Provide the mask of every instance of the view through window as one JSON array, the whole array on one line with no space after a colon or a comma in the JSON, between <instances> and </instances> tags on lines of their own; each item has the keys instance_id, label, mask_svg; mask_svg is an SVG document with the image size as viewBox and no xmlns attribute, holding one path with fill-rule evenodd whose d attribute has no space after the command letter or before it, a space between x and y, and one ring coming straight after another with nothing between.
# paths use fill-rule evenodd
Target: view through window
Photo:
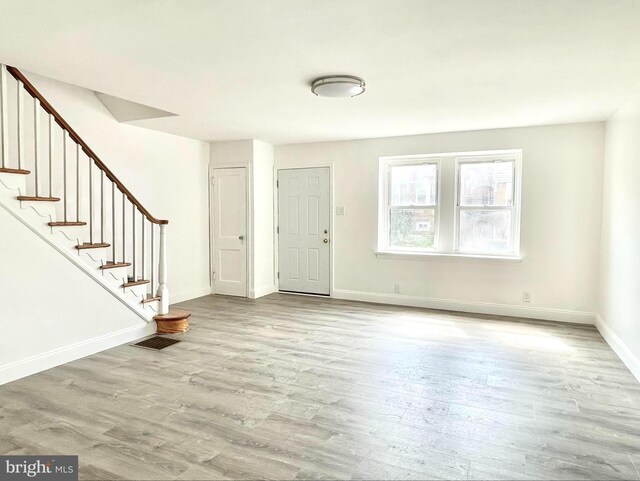
<instances>
[{"instance_id":1,"label":"view through window","mask_svg":"<svg viewBox=\"0 0 640 481\"><path fill-rule=\"evenodd\" d=\"M437 164L429 163L414 165L397 165L391 166L390 177L390 193L389 222L390 226L389 245L398 248L431 248L435 246L437 195L437 177L438 173Z\"/></svg>"}]
</instances>

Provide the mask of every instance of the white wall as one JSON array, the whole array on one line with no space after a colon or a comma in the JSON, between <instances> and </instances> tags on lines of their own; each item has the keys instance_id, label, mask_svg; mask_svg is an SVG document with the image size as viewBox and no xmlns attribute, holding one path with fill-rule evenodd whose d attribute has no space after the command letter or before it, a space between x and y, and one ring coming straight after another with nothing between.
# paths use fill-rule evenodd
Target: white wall
<instances>
[{"instance_id":1,"label":"white wall","mask_svg":"<svg viewBox=\"0 0 640 481\"><path fill-rule=\"evenodd\" d=\"M601 206L604 127L602 123L577 124L507 129L279 146L275 149L276 169L332 163L334 173L334 206L345 206L345 215L334 217L333 247L334 251L333 293L337 297L383 302L582 322L593 322L596 304ZM384 156L486 150L523 149L523 175L521 249L523 257L521 262L459 258L433 257L417 260L384 259L375 257L377 227L378 157ZM531 291L531 303L522 303L522 290ZM401 294L394 294L394 283L401 283Z\"/></svg>"},{"instance_id":2,"label":"white wall","mask_svg":"<svg viewBox=\"0 0 640 481\"><path fill-rule=\"evenodd\" d=\"M605 338L640 381L640 189L638 185L640 178L640 91L621 107L606 124L606 141L604 171L603 211L602 224L600 294L598 326Z\"/></svg>"},{"instance_id":3,"label":"white wall","mask_svg":"<svg viewBox=\"0 0 640 481\"><path fill-rule=\"evenodd\" d=\"M0 207L0 301L3 333L0 337L0 384L10 381L155 332L155 323L146 323L100 285L5 210Z\"/></svg>"},{"instance_id":4,"label":"white wall","mask_svg":"<svg viewBox=\"0 0 640 481\"><path fill-rule=\"evenodd\" d=\"M250 167L253 160L253 140L247 139L248 140L224 141L214 142L210 143L210 159L212 168L243 167Z\"/></svg>"},{"instance_id":5,"label":"white wall","mask_svg":"<svg viewBox=\"0 0 640 481\"><path fill-rule=\"evenodd\" d=\"M213 142L210 146L211 169L241 167L246 168L248 196L248 250L247 255L248 277L248 294L250 298L256 298L269 294L275 290L274 276L274 189L274 180L273 173L274 157L273 146L257 140L248 140Z\"/></svg>"},{"instance_id":6,"label":"white wall","mask_svg":"<svg viewBox=\"0 0 640 481\"><path fill-rule=\"evenodd\" d=\"M168 283L172 303L210 294L209 267L208 196L207 174L209 159L209 143L198 141L119 123L111 115L91 91L28 73L28 77L36 87L145 207L157 218L169 220L168 231Z\"/></svg>"}]
</instances>

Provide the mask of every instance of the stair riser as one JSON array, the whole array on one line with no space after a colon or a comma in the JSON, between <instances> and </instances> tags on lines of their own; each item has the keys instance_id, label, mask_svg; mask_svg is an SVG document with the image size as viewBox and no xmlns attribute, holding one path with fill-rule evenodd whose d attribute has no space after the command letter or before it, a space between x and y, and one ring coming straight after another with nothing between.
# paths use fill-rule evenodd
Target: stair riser
<instances>
[{"instance_id":1,"label":"stair riser","mask_svg":"<svg viewBox=\"0 0 640 481\"><path fill-rule=\"evenodd\" d=\"M149 292L150 288L150 284L144 284L140 285L124 288L125 291L134 293L142 298L144 296Z\"/></svg>"},{"instance_id":2,"label":"stair riser","mask_svg":"<svg viewBox=\"0 0 640 481\"><path fill-rule=\"evenodd\" d=\"M76 244L82 239L86 238L88 232L87 228L82 226L64 227L53 226L48 226L53 234L61 235L71 240Z\"/></svg>"},{"instance_id":3,"label":"stair riser","mask_svg":"<svg viewBox=\"0 0 640 481\"><path fill-rule=\"evenodd\" d=\"M36 212L42 217L42 221L45 225L49 222L56 219L56 209L54 203L44 202L18 201L22 209L32 209Z\"/></svg>"},{"instance_id":4,"label":"stair riser","mask_svg":"<svg viewBox=\"0 0 640 481\"><path fill-rule=\"evenodd\" d=\"M18 189L22 192L26 192L26 181L25 176L12 174L0 173L0 182L6 187L10 189Z\"/></svg>"}]
</instances>

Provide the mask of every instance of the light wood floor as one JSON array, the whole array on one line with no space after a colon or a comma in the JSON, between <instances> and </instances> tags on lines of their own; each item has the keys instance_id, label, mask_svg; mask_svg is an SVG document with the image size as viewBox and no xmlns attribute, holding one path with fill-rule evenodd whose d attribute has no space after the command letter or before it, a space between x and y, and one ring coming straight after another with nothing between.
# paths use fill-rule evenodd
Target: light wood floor
<instances>
[{"instance_id":1,"label":"light wood floor","mask_svg":"<svg viewBox=\"0 0 640 481\"><path fill-rule=\"evenodd\" d=\"M210 296L180 304L193 312L191 332L177 337L184 341L159 352L124 345L0 387L0 454L80 454L81 479L351 479L640 479L640 386L593 327L467 315L276 294L256 301Z\"/></svg>"}]
</instances>

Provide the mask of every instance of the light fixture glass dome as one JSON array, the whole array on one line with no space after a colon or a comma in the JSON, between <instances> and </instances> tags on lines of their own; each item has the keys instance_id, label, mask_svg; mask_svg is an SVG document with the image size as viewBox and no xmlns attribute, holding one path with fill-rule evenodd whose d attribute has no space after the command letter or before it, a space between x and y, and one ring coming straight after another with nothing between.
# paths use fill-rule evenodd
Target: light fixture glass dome
<instances>
[{"instance_id":1,"label":"light fixture glass dome","mask_svg":"<svg viewBox=\"0 0 640 481\"><path fill-rule=\"evenodd\" d=\"M330 76L320 77L313 80L311 86L311 90L316 96L331 97L353 97L362 94L365 90L365 84L364 80L358 77L346 75Z\"/></svg>"}]
</instances>

